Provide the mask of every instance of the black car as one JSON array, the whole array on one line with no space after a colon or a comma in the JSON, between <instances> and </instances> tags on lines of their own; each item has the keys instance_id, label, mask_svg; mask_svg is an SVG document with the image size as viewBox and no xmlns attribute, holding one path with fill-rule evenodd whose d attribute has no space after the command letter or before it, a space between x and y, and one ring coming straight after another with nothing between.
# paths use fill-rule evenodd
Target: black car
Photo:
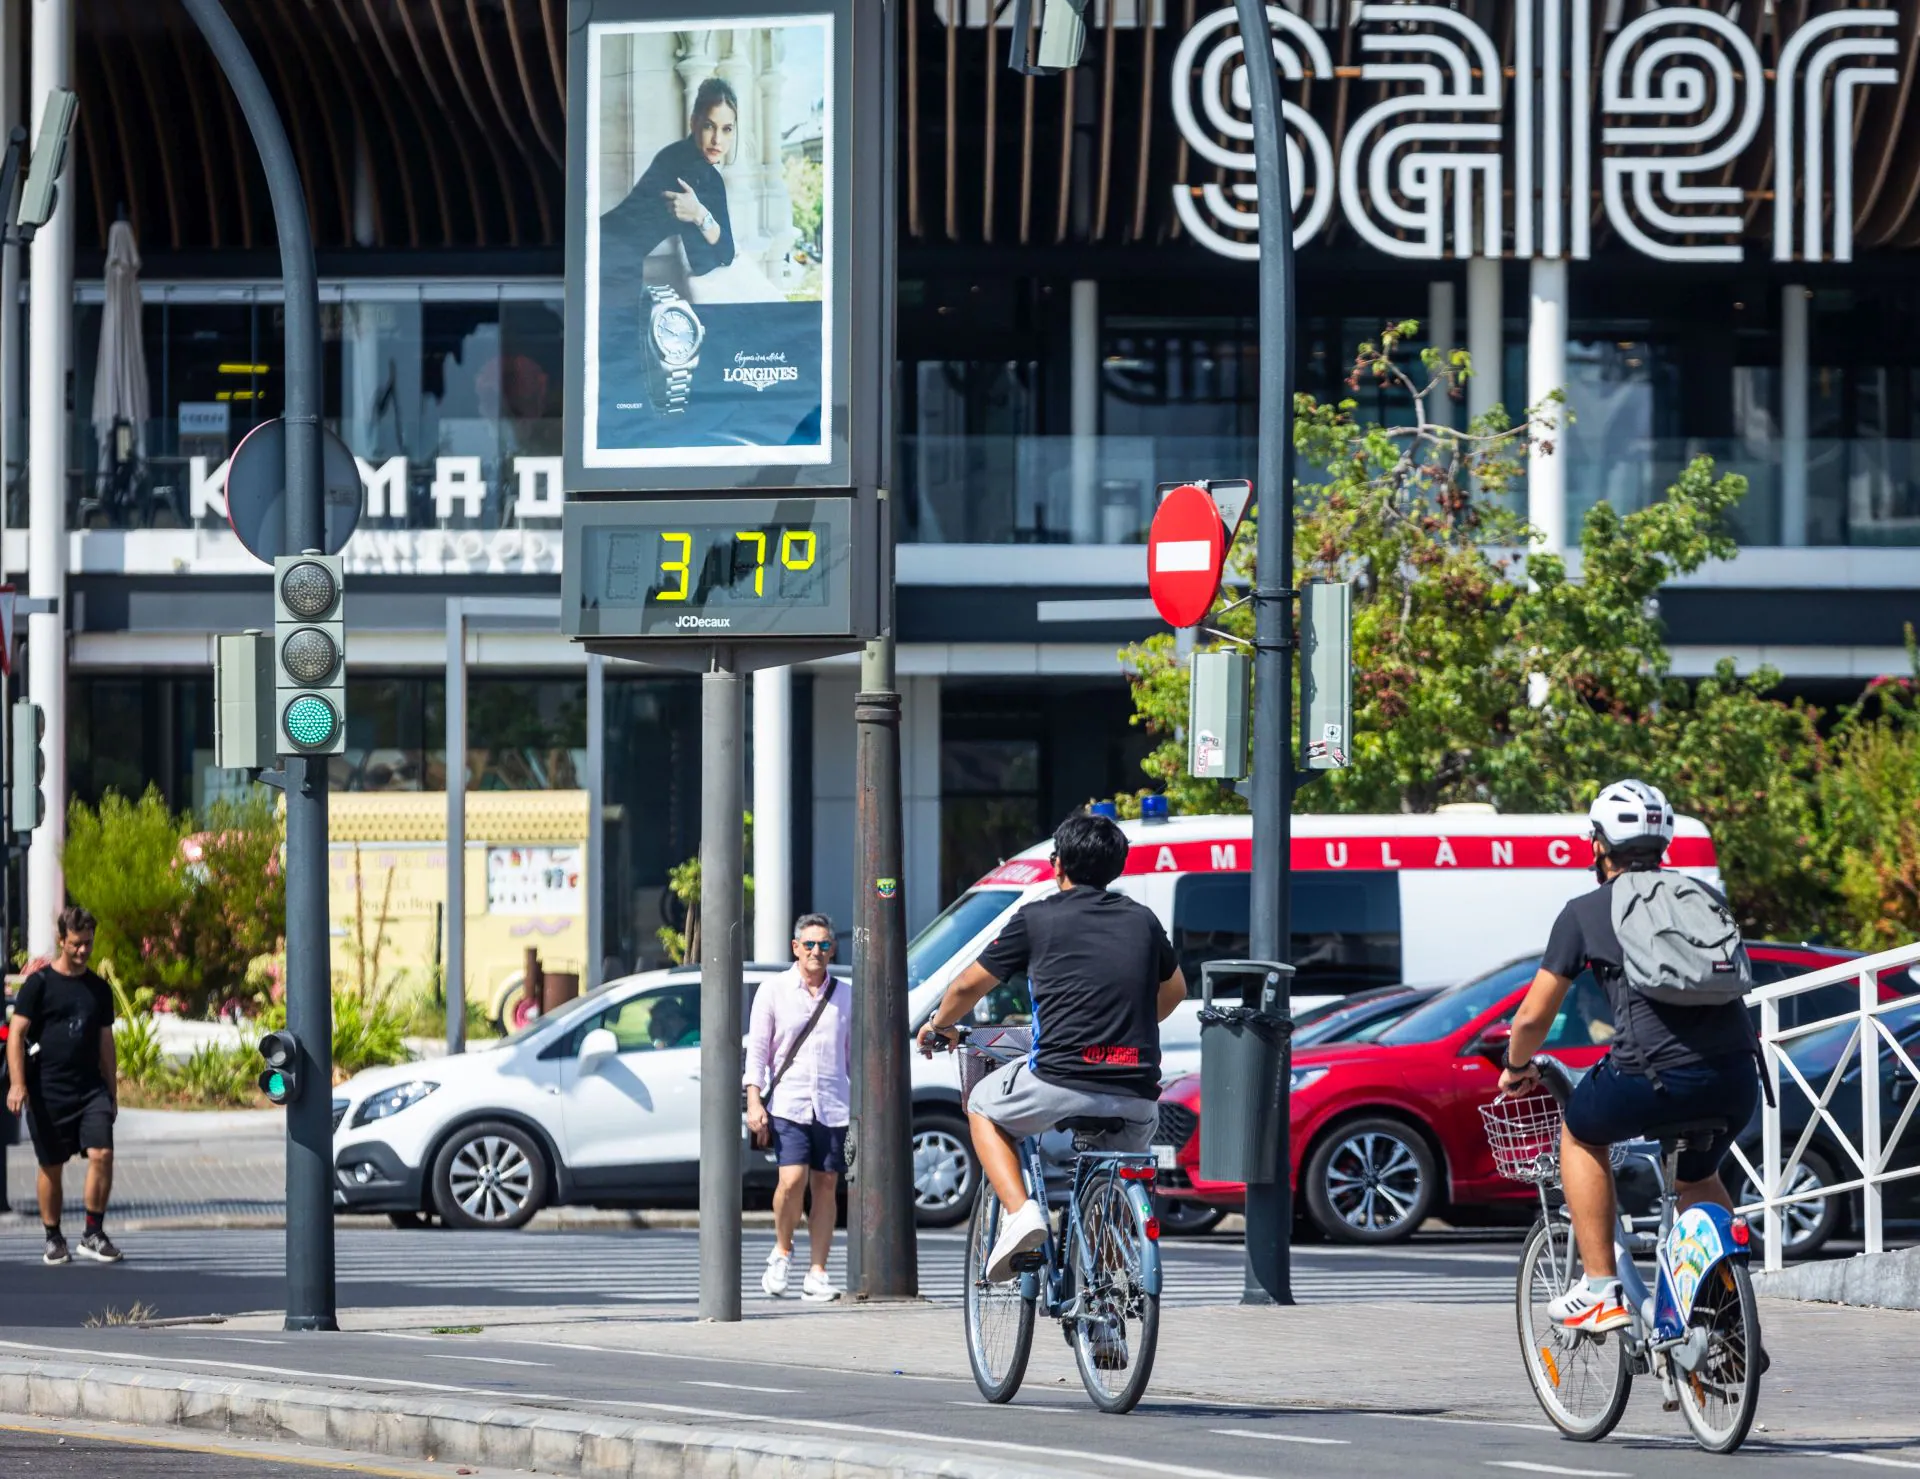
<instances>
[{"instance_id":1,"label":"black car","mask_svg":"<svg viewBox=\"0 0 1920 1479\"><path fill-rule=\"evenodd\" d=\"M1342 996L1295 1014L1294 1047L1319 1046L1341 1042L1367 1041L1435 994L1441 987L1399 985L1369 989Z\"/></svg>"}]
</instances>

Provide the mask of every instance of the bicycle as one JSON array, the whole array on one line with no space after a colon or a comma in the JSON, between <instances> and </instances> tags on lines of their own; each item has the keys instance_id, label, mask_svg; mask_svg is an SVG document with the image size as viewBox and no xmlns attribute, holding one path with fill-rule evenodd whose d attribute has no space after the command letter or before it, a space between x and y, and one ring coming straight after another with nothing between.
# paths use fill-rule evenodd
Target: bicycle
<instances>
[{"instance_id":1,"label":"bicycle","mask_svg":"<svg viewBox=\"0 0 1920 1479\"><path fill-rule=\"evenodd\" d=\"M1048 1201L1048 1182L1038 1136L1024 1137L1018 1147L1025 1186L1046 1214L1051 1233L1042 1247L1015 1259L1015 1279L990 1284L984 1273L1000 1228L1001 1203L990 1185L982 1183L969 1220L965 1266L965 1322L970 1369L984 1399L998 1405L1012 1400L1025 1376L1038 1310L1059 1321L1088 1394L1100 1411L1117 1414L1132 1410L1146 1390L1157 1346L1162 1279L1158 1245L1159 1228L1148 1194L1157 1170L1152 1155L1087 1149L1087 1137L1124 1128L1121 1118L1069 1117L1057 1127L1075 1134L1075 1154L1064 1215L1058 1220ZM974 1042L969 1028L958 1027L963 1104L990 1069L1027 1055L1027 1029L995 1029L991 1042Z\"/></svg>"},{"instance_id":2,"label":"bicycle","mask_svg":"<svg viewBox=\"0 0 1920 1479\"><path fill-rule=\"evenodd\" d=\"M1545 1092L1499 1098L1481 1110L1498 1171L1537 1188L1542 1209L1522 1252L1516 1287L1517 1328L1529 1379L1546 1416L1570 1439L1591 1442L1604 1438L1621 1420L1634 1376L1653 1375L1660 1383L1665 1411L1680 1409L1695 1440L1711 1453L1730 1454L1745 1440L1756 1416L1762 1363L1758 1314L1748 1267L1750 1233L1746 1221L1718 1205L1702 1204L1676 1215L1675 1170L1678 1154L1692 1142L1726 1132L1725 1120L1701 1119L1657 1127L1643 1139L1612 1147L1615 1168L1636 1154L1652 1162L1658 1179L1658 1232L1650 1237L1635 1232L1631 1218L1617 1213L1614 1257L1632 1323L1616 1332L1569 1331L1545 1310L1582 1272L1569 1212L1552 1194L1560 1185L1559 1151L1562 1113L1573 1083L1562 1064L1537 1056ZM1634 1253L1650 1249L1655 1255L1655 1288L1650 1291L1634 1262Z\"/></svg>"}]
</instances>

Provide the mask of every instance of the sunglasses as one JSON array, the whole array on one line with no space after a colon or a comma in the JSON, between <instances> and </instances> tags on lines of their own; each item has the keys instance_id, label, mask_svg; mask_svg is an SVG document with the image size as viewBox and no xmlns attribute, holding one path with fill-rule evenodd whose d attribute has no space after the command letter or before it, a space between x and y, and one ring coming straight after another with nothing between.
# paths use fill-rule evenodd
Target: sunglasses
<instances>
[{"instance_id":1,"label":"sunglasses","mask_svg":"<svg viewBox=\"0 0 1920 1479\"><path fill-rule=\"evenodd\" d=\"M818 953L829 953L834 949L833 941L795 941L796 946L803 951Z\"/></svg>"}]
</instances>

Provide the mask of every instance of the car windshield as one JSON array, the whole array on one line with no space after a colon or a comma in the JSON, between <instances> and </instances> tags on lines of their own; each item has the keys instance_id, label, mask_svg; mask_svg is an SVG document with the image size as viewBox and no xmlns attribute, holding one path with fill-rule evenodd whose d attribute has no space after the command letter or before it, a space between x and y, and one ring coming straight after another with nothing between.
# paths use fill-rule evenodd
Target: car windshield
<instances>
[{"instance_id":1,"label":"car windshield","mask_svg":"<svg viewBox=\"0 0 1920 1479\"><path fill-rule=\"evenodd\" d=\"M473 1043L474 1047L502 1047L526 1041L533 1035L562 1023L572 1021L589 1008L604 1006L607 999L604 986L565 1003L553 1013L536 1017L504 1038L487 1043Z\"/></svg>"},{"instance_id":2,"label":"car windshield","mask_svg":"<svg viewBox=\"0 0 1920 1479\"><path fill-rule=\"evenodd\" d=\"M1020 897L1020 890L1007 888L973 889L961 895L915 937L908 949L907 976L909 989L921 985Z\"/></svg>"},{"instance_id":3,"label":"car windshield","mask_svg":"<svg viewBox=\"0 0 1920 1479\"><path fill-rule=\"evenodd\" d=\"M1397 1045L1433 1042L1458 1031L1531 981L1539 966L1539 959L1531 957L1505 965L1479 978L1448 989L1406 1016L1376 1038L1379 1043Z\"/></svg>"},{"instance_id":4,"label":"car windshield","mask_svg":"<svg viewBox=\"0 0 1920 1479\"><path fill-rule=\"evenodd\" d=\"M1844 1055L1850 1059L1849 1076L1858 1072L1858 1056L1852 1048L1857 1019L1844 1021L1785 1044L1788 1054L1804 1076L1818 1089L1823 1089L1825 1079ZM1886 1029L1913 1051L1920 1026L1920 1002L1912 1002L1884 1012L1879 1016Z\"/></svg>"},{"instance_id":5,"label":"car windshield","mask_svg":"<svg viewBox=\"0 0 1920 1479\"><path fill-rule=\"evenodd\" d=\"M1353 1021L1367 1019L1374 1013L1386 1010L1385 999L1403 995L1397 991L1368 991L1351 996L1338 998L1295 1013L1293 1041L1296 1046L1327 1040L1331 1037L1343 1035Z\"/></svg>"}]
</instances>

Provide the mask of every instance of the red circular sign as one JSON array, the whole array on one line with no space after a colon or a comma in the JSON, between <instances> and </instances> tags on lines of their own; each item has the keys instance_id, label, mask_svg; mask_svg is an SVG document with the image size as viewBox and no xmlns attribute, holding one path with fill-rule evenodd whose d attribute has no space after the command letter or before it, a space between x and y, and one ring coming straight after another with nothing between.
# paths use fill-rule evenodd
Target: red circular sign
<instances>
[{"instance_id":1,"label":"red circular sign","mask_svg":"<svg viewBox=\"0 0 1920 1479\"><path fill-rule=\"evenodd\" d=\"M1219 585L1227 549L1227 531L1210 495L1199 487L1185 484L1172 490L1162 501L1152 521L1148 541L1149 590L1159 614L1175 628L1198 626L1209 612Z\"/></svg>"}]
</instances>

